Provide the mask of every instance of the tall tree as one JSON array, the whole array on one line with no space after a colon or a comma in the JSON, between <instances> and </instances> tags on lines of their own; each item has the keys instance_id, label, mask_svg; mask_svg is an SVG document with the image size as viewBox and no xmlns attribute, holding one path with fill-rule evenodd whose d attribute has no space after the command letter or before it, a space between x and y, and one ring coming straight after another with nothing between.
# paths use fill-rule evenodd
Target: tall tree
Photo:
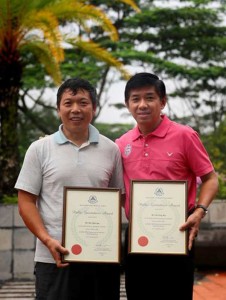
<instances>
[{"instance_id":1,"label":"tall tree","mask_svg":"<svg viewBox=\"0 0 226 300\"><path fill-rule=\"evenodd\" d=\"M225 1L196 0L184 1L174 1L173 6L171 1L145 1L138 1L142 13L127 16L118 22L119 26L120 41L117 44L116 54L126 63L135 66L140 69L156 72L163 79L173 85L172 91L169 95L169 108L173 118L177 119L181 117L171 106L171 99L176 99L184 113L185 118L184 122L196 127L198 131L202 132L207 129L215 130L226 114L226 101L225 97L226 87L225 76L226 52Z\"/></svg>"},{"instance_id":2,"label":"tall tree","mask_svg":"<svg viewBox=\"0 0 226 300\"><path fill-rule=\"evenodd\" d=\"M105 38L103 30L99 27L94 27L89 37L106 47L128 66L133 66L134 70L150 70L155 72L173 87L168 98L168 104L170 116L194 127L200 132L209 129L215 130L225 114L226 109L224 72L226 53L225 1L219 0L212 1L208 0L173 1L160 1L136 0L142 11L137 15L130 7L116 1L113 3L109 0L91 0L92 4L100 7L111 15L112 22L118 30L120 38L116 43ZM118 79L109 76L112 72L108 65L99 64L78 48L76 53L78 69L84 75L90 74L92 80L98 81L100 102L98 109L97 116L101 113L101 109L108 99L104 95L110 84ZM178 114L171 103L177 103L182 113ZM68 60L65 65L68 70L74 66ZM87 38L87 33L81 30L81 35Z\"/></svg>"},{"instance_id":3,"label":"tall tree","mask_svg":"<svg viewBox=\"0 0 226 300\"><path fill-rule=\"evenodd\" d=\"M133 67L134 72L141 70L146 70L155 72L170 85L168 101L169 114L172 118L193 126L200 132L208 129L215 130L225 115L226 110L225 91L226 87L224 77L226 50L225 1L219 0L190 0L186 1L182 0L175 1L167 0L162 1L140 0L136 1L141 10L139 14L134 14L130 7L126 7L122 4L108 0L91 0L92 5L99 6L106 12L111 13L113 23L118 30L120 38L116 43L106 39L101 28L97 27L92 32L92 39L108 48L127 65ZM105 91L112 73L110 69L106 66L101 69L103 75L99 83L100 91ZM174 107L173 103L177 103L180 108L180 114Z\"/></svg>"},{"instance_id":4,"label":"tall tree","mask_svg":"<svg viewBox=\"0 0 226 300\"><path fill-rule=\"evenodd\" d=\"M215 164L216 170L225 174L225 152L221 152L222 156L218 162L214 154L219 153L219 149L224 148L220 134L220 128L225 126L226 104L226 84L225 77L226 55L226 34L225 17L226 1L218 0L212 1L208 0L172 1L168 0L162 1L155 1L141 0L136 2L142 10L139 14L135 14L128 8L123 11L121 5L114 4L113 8L115 12L113 21L120 35L120 40L115 43L104 39L100 28L96 28L96 41L112 49L113 54L121 58L125 65L133 66L133 72L144 70L157 73L167 84L169 113L171 118L192 126L201 134L211 132L219 142L218 147L209 152ZM92 4L101 4L106 11L110 1L93 0ZM181 114L176 110L177 102L180 106ZM120 102L119 107L123 107Z\"/></svg>"},{"instance_id":5,"label":"tall tree","mask_svg":"<svg viewBox=\"0 0 226 300\"><path fill-rule=\"evenodd\" d=\"M91 41L82 41L79 30L75 36L71 31L65 36L61 30L63 25L75 22L79 25L79 29L89 33L95 21L112 40L117 40L118 36L117 31L107 15L92 5L87 4L87 1L71 0L37 0L33 1L25 0L0 0L0 109L1 107L0 118L1 123L0 132L0 168L1 172L0 191L0 199L4 194L11 195L14 191L14 185L18 172L19 164L18 139L17 130L19 93L22 85L23 71L25 67L29 65L29 55L26 55L27 60L23 59L25 52L38 59L46 72L58 85L61 81L60 64L64 59L64 50L63 41L72 46L76 45L79 48L90 53L103 60L108 64L116 67L125 76L129 76L121 62L116 59L97 44ZM131 0L122 0L118 2L122 2L128 4L137 9L135 3ZM62 24L61 28L58 24Z\"/></svg>"}]
</instances>

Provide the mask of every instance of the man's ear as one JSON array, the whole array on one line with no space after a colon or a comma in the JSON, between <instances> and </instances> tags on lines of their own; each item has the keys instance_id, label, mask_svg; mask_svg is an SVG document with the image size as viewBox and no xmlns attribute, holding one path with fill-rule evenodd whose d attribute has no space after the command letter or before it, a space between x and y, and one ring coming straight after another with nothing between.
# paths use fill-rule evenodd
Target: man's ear
<instances>
[{"instance_id":1,"label":"man's ear","mask_svg":"<svg viewBox=\"0 0 226 300\"><path fill-rule=\"evenodd\" d=\"M162 98L161 101L161 109L165 109L164 108L167 102L167 100L166 96Z\"/></svg>"}]
</instances>

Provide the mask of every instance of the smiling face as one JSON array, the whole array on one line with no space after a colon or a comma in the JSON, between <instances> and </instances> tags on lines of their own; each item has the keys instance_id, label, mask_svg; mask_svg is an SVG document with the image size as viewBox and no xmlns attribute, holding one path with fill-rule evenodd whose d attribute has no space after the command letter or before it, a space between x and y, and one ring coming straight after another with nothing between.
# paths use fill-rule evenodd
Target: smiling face
<instances>
[{"instance_id":1,"label":"smiling face","mask_svg":"<svg viewBox=\"0 0 226 300\"><path fill-rule=\"evenodd\" d=\"M95 112L95 108L92 103L90 95L88 91L81 89L80 88L75 95L71 90L67 89L62 95L58 109L58 114L62 122L63 126L63 131L66 137L76 143L79 140L84 140L84 141L88 139L88 127L92 120L94 116Z\"/></svg>"},{"instance_id":2,"label":"smiling face","mask_svg":"<svg viewBox=\"0 0 226 300\"><path fill-rule=\"evenodd\" d=\"M128 100L126 103L128 109L136 121L141 132L145 135L151 132L158 126L161 121L161 111L165 106L166 102L166 98L160 99L160 97L156 91L154 86L146 86L143 87L131 89Z\"/></svg>"}]
</instances>

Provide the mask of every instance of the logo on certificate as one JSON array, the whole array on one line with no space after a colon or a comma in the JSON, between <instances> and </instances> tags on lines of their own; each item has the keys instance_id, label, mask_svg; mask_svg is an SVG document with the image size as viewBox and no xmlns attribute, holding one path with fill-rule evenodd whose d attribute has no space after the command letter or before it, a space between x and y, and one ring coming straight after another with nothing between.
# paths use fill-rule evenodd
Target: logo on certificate
<instances>
[{"instance_id":1,"label":"logo on certificate","mask_svg":"<svg viewBox=\"0 0 226 300\"><path fill-rule=\"evenodd\" d=\"M91 195L88 200L89 203L92 204L99 202L98 201L96 196L92 195Z\"/></svg>"},{"instance_id":2,"label":"logo on certificate","mask_svg":"<svg viewBox=\"0 0 226 300\"><path fill-rule=\"evenodd\" d=\"M155 190L154 194L159 197L164 195L164 192L162 188L161 187L157 187Z\"/></svg>"}]
</instances>

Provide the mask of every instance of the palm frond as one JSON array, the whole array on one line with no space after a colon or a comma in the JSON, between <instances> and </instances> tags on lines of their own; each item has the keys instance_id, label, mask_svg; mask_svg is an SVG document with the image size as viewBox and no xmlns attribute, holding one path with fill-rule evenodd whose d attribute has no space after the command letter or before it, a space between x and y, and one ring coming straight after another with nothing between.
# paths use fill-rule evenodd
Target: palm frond
<instances>
[{"instance_id":1,"label":"palm frond","mask_svg":"<svg viewBox=\"0 0 226 300\"><path fill-rule=\"evenodd\" d=\"M26 37L31 36L32 32L31 29L40 30L40 40L42 36L41 33L43 33L43 42L46 42L50 48L50 50L55 59L59 62L63 61L64 57L64 53L62 47L62 36L59 27L58 21L56 17L50 11L43 10L38 12L34 11L30 14L28 16L24 23L24 24L26 28L29 33Z\"/></svg>"},{"instance_id":2,"label":"palm frond","mask_svg":"<svg viewBox=\"0 0 226 300\"><path fill-rule=\"evenodd\" d=\"M59 64L58 62L52 54L48 45L40 41L36 41L32 40L34 41L29 41L29 43L25 43L21 46L20 51L22 52L27 51L25 52L30 52L34 54L39 62L43 65L49 75L57 85L61 83L61 76Z\"/></svg>"},{"instance_id":3,"label":"palm frond","mask_svg":"<svg viewBox=\"0 0 226 300\"><path fill-rule=\"evenodd\" d=\"M141 11L134 1L130 0L118 0L116 1L121 2L127 4L133 8L136 12L140 12Z\"/></svg>"},{"instance_id":4,"label":"palm frond","mask_svg":"<svg viewBox=\"0 0 226 300\"><path fill-rule=\"evenodd\" d=\"M57 16L60 21L75 21L80 24L87 25L83 27L87 30L87 28L91 28L94 23L97 24L103 28L103 30L109 34L111 39L115 41L118 39L118 35L117 31L115 27L107 15L102 11L95 6L82 4L80 1L67 0L63 0L51 7L51 11Z\"/></svg>"},{"instance_id":5,"label":"palm frond","mask_svg":"<svg viewBox=\"0 0 226 300\"><path fill-rule=\"evenodd\" d=\"M75 47L76 47L90 54L98 59L98 60L106 62L109 65L114 67L118 70L119 70L123 77L127 80L131 76L122 63L113 56L108 51L92 41L91 40L85 41L79 38L75 38L77 39L69 39L68 42Z\"/></svg>"}]
</instances>

